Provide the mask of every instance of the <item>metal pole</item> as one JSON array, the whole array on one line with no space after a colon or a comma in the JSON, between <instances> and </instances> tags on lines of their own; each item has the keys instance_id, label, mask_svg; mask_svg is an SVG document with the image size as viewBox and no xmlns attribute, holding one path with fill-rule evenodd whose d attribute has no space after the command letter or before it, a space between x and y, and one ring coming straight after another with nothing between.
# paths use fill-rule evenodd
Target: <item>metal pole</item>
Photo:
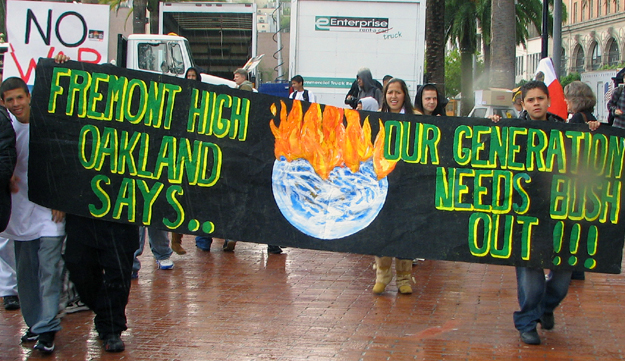
<instances>
[{"instance_id":1,"label":"metal pole","mask_svg":"<svg viewBox=\"0 0 625 361\"><path fill-rule=\"evenodd\" d=\"M542 15L542 35L541 37L542 41L541 54L541 58L548 57L548 0L543 0Z\"/></svg>"},{"instance_id":2,"label":"metal pole","mask_svg":"<svg viewBox=\"0 0 625 361\"><path fill-rule=\"evenodd\" d=\"M554 0L553 23L553 61L557 79L560 78L561 74L562 62L562 0Z\"/></svg>"}]
</instances>

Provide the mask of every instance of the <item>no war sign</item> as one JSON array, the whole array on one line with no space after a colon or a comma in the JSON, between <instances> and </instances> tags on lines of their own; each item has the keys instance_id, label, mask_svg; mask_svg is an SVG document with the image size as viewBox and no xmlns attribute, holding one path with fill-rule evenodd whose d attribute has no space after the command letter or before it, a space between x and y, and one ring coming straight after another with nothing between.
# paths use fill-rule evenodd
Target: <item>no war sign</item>
<instances>
[{"instance_id":1,"label":"no war sign","mask_svg":"<svg viewBox=\"0 0 625 361\"><path fill-rule=\"evenodd\" d=\"M94 218L148 226L188 234L205 235L261 243L279 243L285 246L364 254L550 268L571 268L593 272L620 273L624 235L622 179L625 155L624 131L604 126L592 133L584 126L535 121L505 120L496 124L484 119L420 116L348 110L103 65L71 62L60 65L46 58L39 61L33 97L29 183L31 200L47 207Z\"/></svg>"},{"instance_id":2,"label":"no war sign","mask_svg":"<svg viewBox=\"0 0 625 361\"><path fill-rule=\"evenodd\" d=\"M3 78L14 76L22 78L30 87L34 84L36 63L39 57L46 57L51 58L61 52L73 58L84 62L99 63L107 62L108 48L109 6L94 4L7 0L7 32L9 44L9 50L4 57Z\"/></svg>"}]
</instances>

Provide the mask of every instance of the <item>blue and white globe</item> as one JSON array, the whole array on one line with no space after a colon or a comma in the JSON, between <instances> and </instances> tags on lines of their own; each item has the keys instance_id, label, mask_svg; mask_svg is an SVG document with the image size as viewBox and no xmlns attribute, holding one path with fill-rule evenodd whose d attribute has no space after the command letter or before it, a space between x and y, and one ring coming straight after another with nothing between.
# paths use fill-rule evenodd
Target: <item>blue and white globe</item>
<instances>
[{"instance_id":1,"label":"blue and white globe","mask_svg":"<svg viewBox=\"0 0 625 361\"><path fill-rule=\"evenodd\" d=\"M338 239L351 235L367 227L377 216L384 204L388 189L388 182L386 177L379 181L374 171L372 160L362 163L360 169L357 173L352 173L348 167L337 167L332 170L327 180L322 179L315 171L308 161L301 159L289 162L283 158L274 162L272 178L274 198L281 212L288 221L300 231L315 238L327 240Z\"/></svg>"}]
</instances>

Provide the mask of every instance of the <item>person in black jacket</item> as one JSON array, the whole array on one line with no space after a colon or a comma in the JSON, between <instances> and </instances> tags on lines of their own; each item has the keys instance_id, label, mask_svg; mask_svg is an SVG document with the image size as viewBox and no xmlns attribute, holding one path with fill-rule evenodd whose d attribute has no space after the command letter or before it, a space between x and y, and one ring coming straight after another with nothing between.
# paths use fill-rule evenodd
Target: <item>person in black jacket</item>
<instances>
[{"instance_id":1,"label":"person in black jacket","mask_svg":"<svg viewBox=\"0 0 625 361\"><path fill-rule=\"evenodd\" d=\"M81 300L95 313L94 323L103 347L106 352L120 352L125 350L125 345L121 338L121 333L127 329L126 306L128 301L131 285L132 266L135 252L139 247L139 228L135 225L112 222L80 216L67 213L65 229L67 235L64 259L71 280L74 284ZM57 63L67 62L70 58L61 52L54 58Z\"/></svg>"},{"instance_id":2,"label":"person in black jacket","mask_svg":"<svg viewBox=\"0 0 625 361\"><path fill-rule=\"evenodd\" d=\"M415 114L426 115L435 115L446 116L445 109L448 102L446 98L441 94L434 84L427 84L421 85L417 88L417 92L414 104Z\"/></svg>"},{"instance_id":3,"label":"person in black jacket","mask_svg":"<svg viewBox=\"0 0 625 361\"><path fill-rule=\"evenodd\" d=\"M0 232L4 231L8 223L11 212L11 195L9 187L10 180L13 174L16 162L16 137L7 112L4 108L0 107ZM0 287L1 295L3 298L4 308L7 310L16 310L20 308L19 299L17 295L17 287L15 266L15 257L13 244L12 240L4 239L0 239L0 274L2 277Z\"/></svg>"},{"instance_id":4,"label":"person in black jacket","mask_svg":"<svg viewBox=\"0 0 625 361\"><path fill-rule=\"evenodd\" d=\"M371 71L367 68L362 68L358 71L357 78L352 85L344 100L345 104L350 105L352 109L356 109L358 105L359 100L366 97L372 97L376 99L379 108L382 103L383 98L382 91L383 87L380 82L372 78Z\"/></svg>"},{"instance_id":5,"label":"person in black jacket","mask_svg":"<svg viewBox=\"0 0 625 361\"><path fill-rule=\"evenodd\" d=\"M567 295L572 274L572 270L560 269L551 270L546 278L543 268L525 267L516 266L517 293L520 310L515 312L513 316L514 324L520 335L521 340L526 344L537 345L541 343L536 324L541 323L542 330L552 330L555 325L554 311L561 302ZM548 88L542 81L530 81L521 87L522 104L524 109L519 117L521 120L563 122L562 118L547 111L550 105L550 100ZM495 114L489 118L495 122L501 121L501 116ZM593 130L593 124L589 124L589 129Z\"/></svg>"},{"instance_id":6,"label":"person in black jacket","mask_svg":"<svg viewBox=\"0 0 625 361\"><path fill-rule=\"evenodd\" d=\"M7 112L4 108L0 108L0 232L5 230L9 220L11 212L11 194L9 189L9 185L15 166L17 157L15 144L16 140L13 128Z\"/></svg>"}]
</instances>

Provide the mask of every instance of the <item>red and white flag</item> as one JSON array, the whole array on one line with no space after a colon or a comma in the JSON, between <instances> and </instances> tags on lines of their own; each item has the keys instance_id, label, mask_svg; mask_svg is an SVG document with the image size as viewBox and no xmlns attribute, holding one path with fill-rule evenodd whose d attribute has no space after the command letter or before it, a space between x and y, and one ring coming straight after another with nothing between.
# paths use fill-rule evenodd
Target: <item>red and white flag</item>
<instances>
[{"instance_id":1,"label":"red and white flag","mask_svg":"<svg viewBox=\"0 0 625 361\"><path fill-rule=\"evenodd\" d=\"M542 73L544 77L544 82L548 87L551 104L548 111L561 117L561 118L566 120L568 116L567 106L564 99L563 89L559 81L556 76L552 60L549 58L542 58L540 61L536 71L535 78L536 80L540 80L539 72Z\"/></svg>"}]
</instances>

